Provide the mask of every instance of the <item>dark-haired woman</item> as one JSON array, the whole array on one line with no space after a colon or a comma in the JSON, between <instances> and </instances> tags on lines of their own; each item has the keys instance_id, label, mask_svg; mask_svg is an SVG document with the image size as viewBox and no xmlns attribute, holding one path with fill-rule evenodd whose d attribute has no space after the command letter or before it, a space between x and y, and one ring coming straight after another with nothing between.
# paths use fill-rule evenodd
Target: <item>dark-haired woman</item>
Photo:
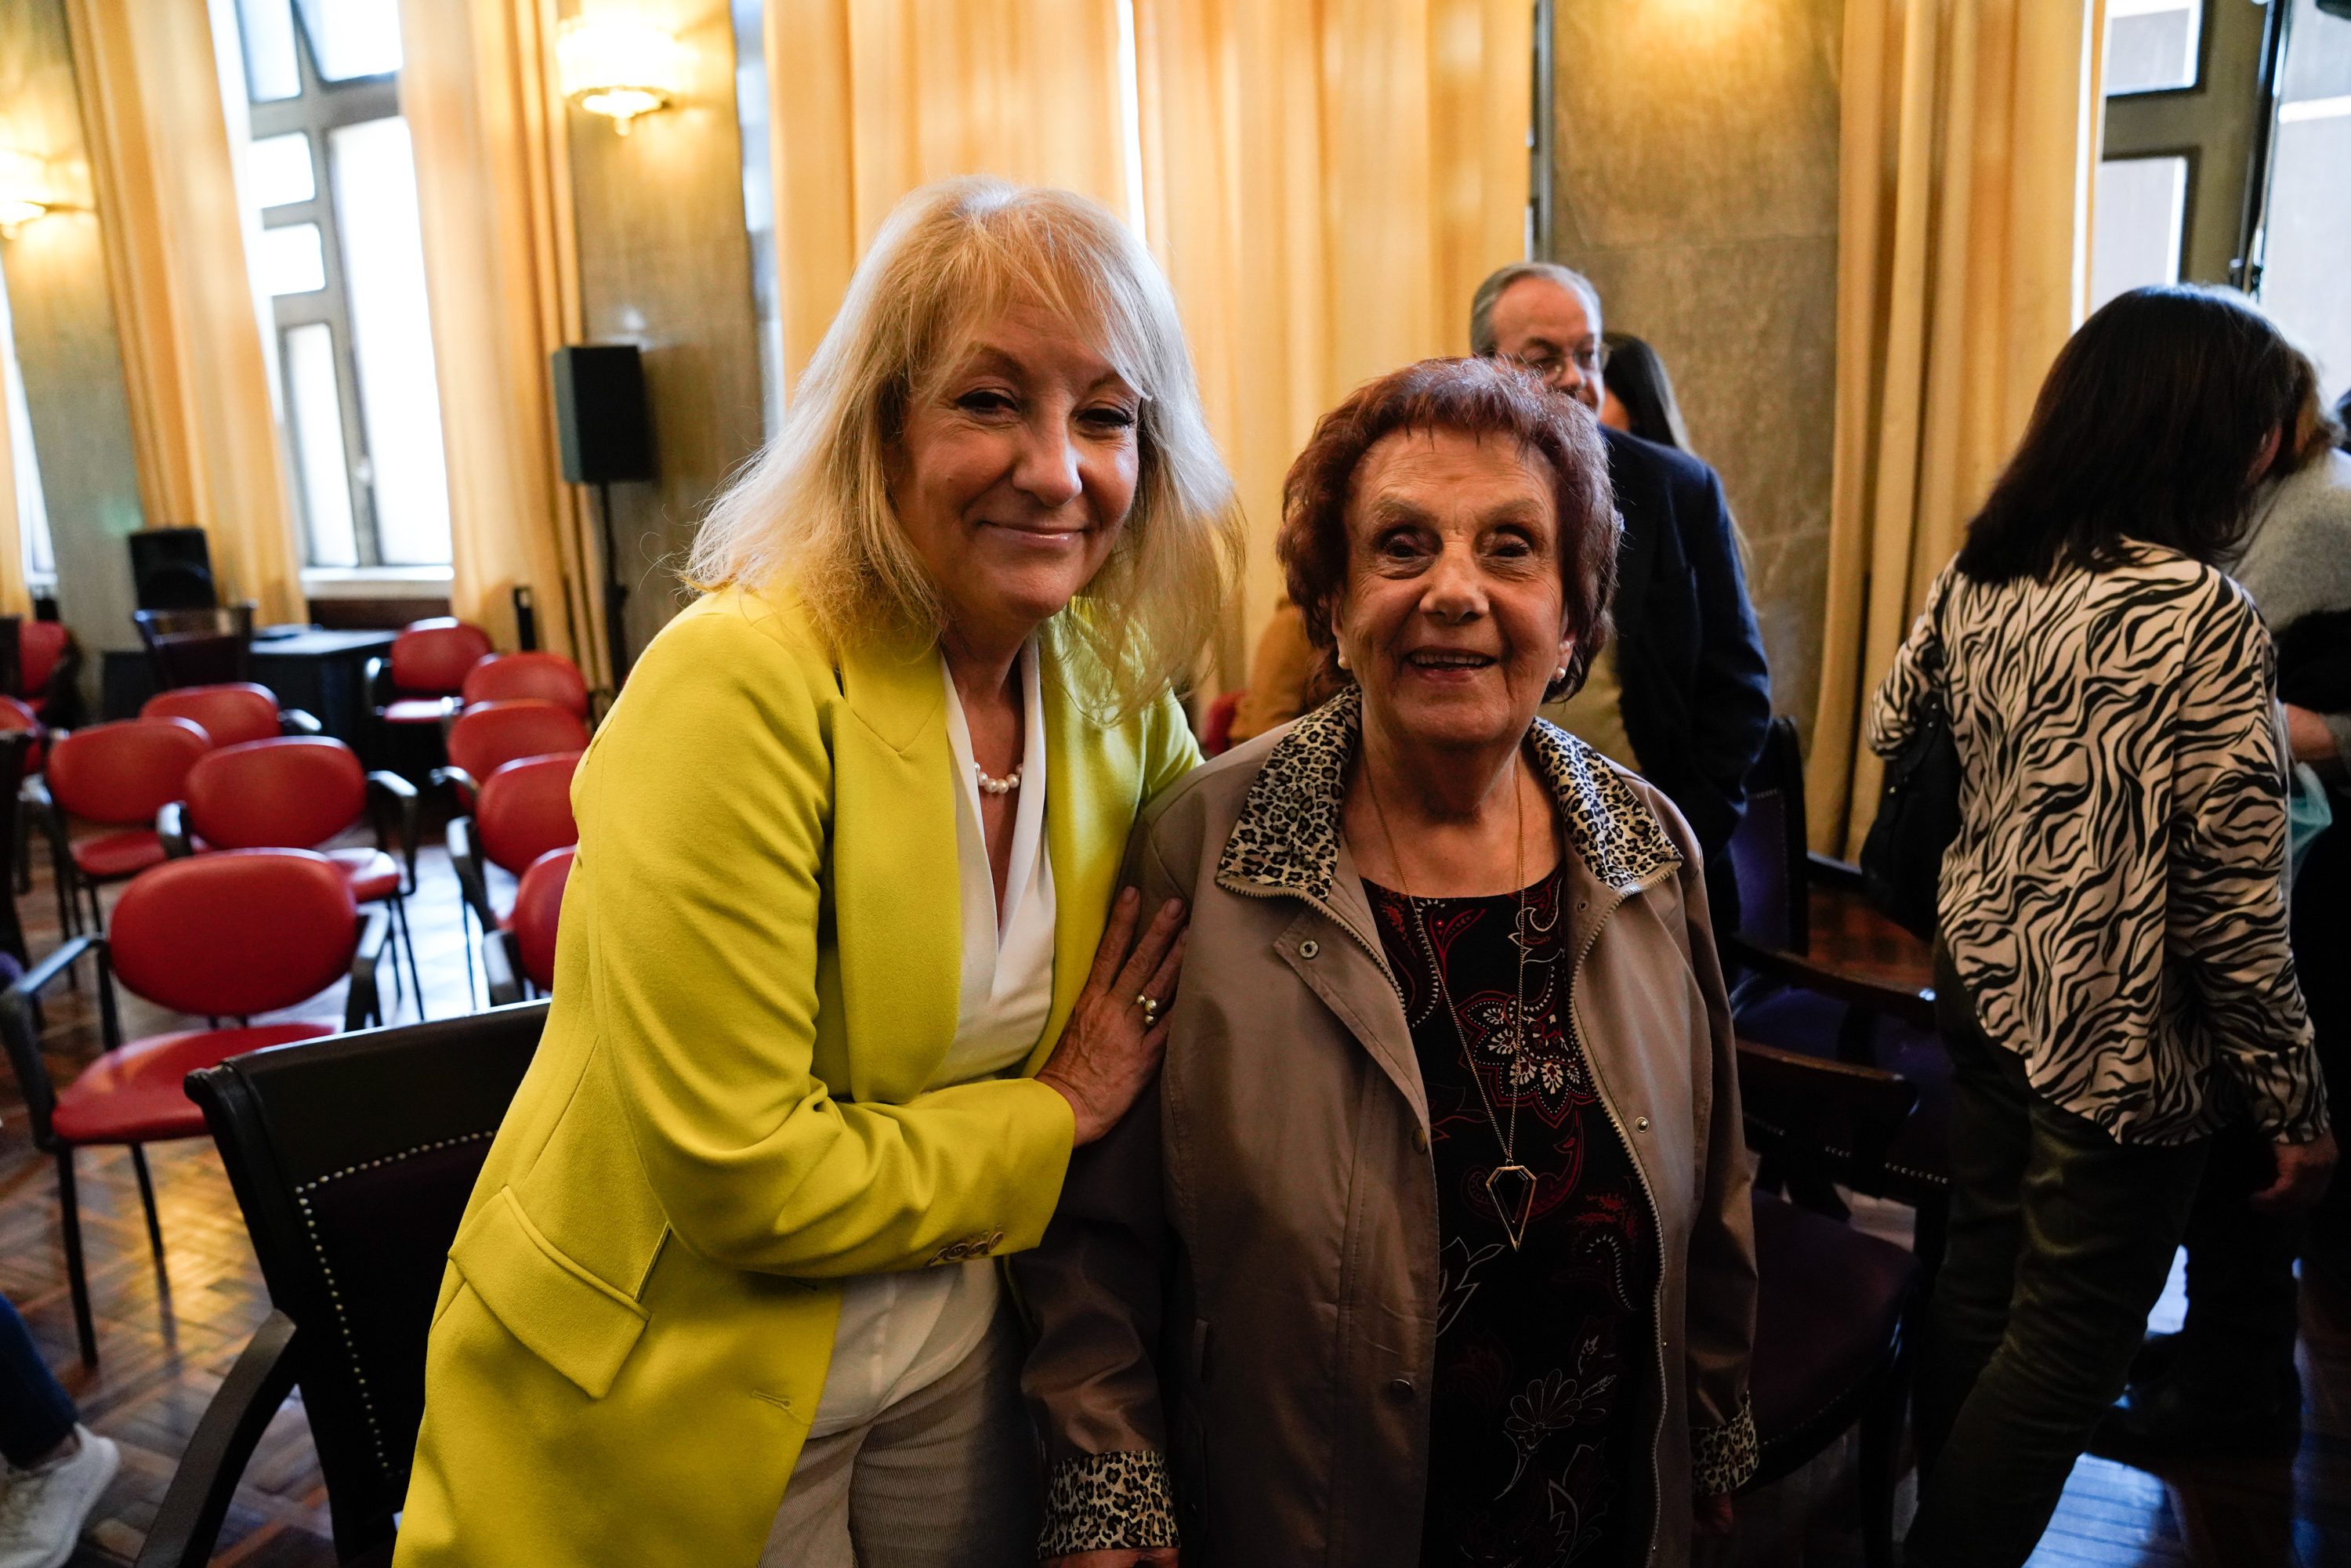
<instances>
[{"instance_id":1,"label":"dark-haired woman","mask_svg":"<svg viewBox=\"0 0 2351 1568\"><path fill-rule=\"evenodd\" d=\"M1690 437L1669 376L1657 351L1643 339L1627 333L1609 332L1603 337L1605 347L1603 400L1598 418L1603 424L1686 453L1693 452Z\"/></svg>"},{"instance_id":2,"label":"dark-haired woman","mask_svg":"<svg viewBox=\"0 0 2351 1568\"><path fill-rule=\"evenodd\" d=\"M1160 1082L1100 1148L1074 1161L1045 1244L1017 1268L1040 1331L1023 1378L1054 1466L1042 1555L1062 1568L1125 1568L1181 1558L1186 1568L1293 1564L1679 1568L1695 1528L1719 1532L1758 1456L1745 1386L1755 1299L1751 1215L1730 1031L1693 831L1663 794L1535 716L1544 695L1574 688L1604 643L1619 535L1601 441L1586 409L1498 360L1414 364L1364 386L1323 420L1289 475L1279 550L1321 671L1339 695L1189 775L1138 823L1129 865L1148 894L1189 901L1188 949Z\"/></svg>"},{"instance_id":3,"label":"dark-haired woman","mask_svg":"<svg viewBox=\"0 0 2351 1568\"><path fill-rule=\"evenodd\" d=\"M1956 1065L1952 1223L1920 1366L1916 1424L1925 1479L1905 1561L1920 1568L2021 1564L2030 1553L2098 1416L2116 1397L2187 1222L2214 1132L2241 1103L2271 1144L2275 1175L2258 1204L2306 1205L2323 1190L2335 1155L2304 1008L2289 952L2283 885L2286 802L2271 643L2249 598L2216 567L2243 536L2257 487L2297 415L2291 349L2259 313L2234 297L2190 287L2133 290L2094 314L2057 356L2020 445L1898 655L1870 715L1872 748L1890 756L1937 710L1947 716L1962 764L1961 827L1942 864L1937 988L1939 1022Z\"/></svg>"}]
</instances>

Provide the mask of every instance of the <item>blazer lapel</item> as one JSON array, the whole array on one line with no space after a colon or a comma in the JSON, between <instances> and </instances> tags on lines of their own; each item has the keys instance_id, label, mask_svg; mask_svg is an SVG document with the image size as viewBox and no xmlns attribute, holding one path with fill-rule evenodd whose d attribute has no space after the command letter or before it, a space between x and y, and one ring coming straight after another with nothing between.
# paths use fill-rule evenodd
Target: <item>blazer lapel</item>
<instances>
[{"instance_id":1,"label":"blazer lapel","mask_svg":"<svg viewBox=\"0 0 2351 1568\"><path fill-rule=\"evenodd\" d=\"M1055 965L1052 1004L1045 1028L1022 1071L1033 1076L1050 1056L1089 976L1118 886L1126 835L1140 806L1143 758L1134 753L1131 727L1111 728L1094 724L1069 693L1065 654L1058 627L1050 622L1040 638L1041 687L1047 756L1046 838L1056 897Z\"/></svg>"},{"instance_id":2,"label":"blazer lapel","mask_svg":"<svg viewBox=\"0 0 2351 1568\"><path fill-rule=\"evenodd\" d=\"M835 776L831 891L850 1074L847 1093L852 1100L903 1103L921 1093L951 1047L959 1019L961 946L959 884L952 760L943 717L946 689L935 647L890 638L842 654L841 674L845 708L832 738Z\"/></svg>"}]
</instances>

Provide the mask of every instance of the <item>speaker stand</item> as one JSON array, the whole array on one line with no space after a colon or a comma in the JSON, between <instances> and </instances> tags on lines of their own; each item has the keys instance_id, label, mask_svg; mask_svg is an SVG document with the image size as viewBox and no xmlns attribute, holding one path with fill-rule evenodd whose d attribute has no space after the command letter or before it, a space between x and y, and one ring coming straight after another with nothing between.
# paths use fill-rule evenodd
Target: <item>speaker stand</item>
<instances>
[{"instance_id":1,"label":"speaker stand","mask_svg":"<svg viewBox=\"0 0 2351 1568\"><path fill-rule=\"evenodd\" d=\"M622 579L621 565L617 551L609 482L596 485L602 530L605 567L605 616L612 690L616 696L625 681L628 669L627 646L623 617L628 591Z\"/></svg>"}]
</instances>

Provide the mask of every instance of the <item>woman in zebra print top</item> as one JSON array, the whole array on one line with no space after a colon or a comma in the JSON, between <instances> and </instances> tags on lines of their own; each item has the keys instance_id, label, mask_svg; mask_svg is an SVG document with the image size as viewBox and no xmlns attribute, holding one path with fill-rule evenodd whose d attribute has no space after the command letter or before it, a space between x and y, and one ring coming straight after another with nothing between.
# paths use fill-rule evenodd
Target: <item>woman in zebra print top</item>
<instances>
[{"instance_id":1,"label":"woman in zebra print top","mask_svg":"<svg viewBox=\"0 0 2351 1568\"><path fill-rule=\"evenodd\" d=\"M1870 746L1890 756L1937 707L1948 716L1962 766L1961 828L1942 865L1938 1017L1955 1064L1950 1242L1923 1344L1916 1416L1924 1483L1906 1560L1916 1567L2022 1563L2096 1419L2117 1396L2185 1226L2214 1130L2246 1113L2274 1145L2278 1179L2258 1202L2308 1203L2323 1189L2335 1153L2304 1005L2288 949L2283 884L2285 806L2270 640L2248 597L2215 567L2246 529L2254 491L2295 411L2288 346L2261 314L2235 297L2189 287L2133 290L2094 314L2057 357L2019 450L1941 576L1871 708Z\"/></svg>"}]
</instances>

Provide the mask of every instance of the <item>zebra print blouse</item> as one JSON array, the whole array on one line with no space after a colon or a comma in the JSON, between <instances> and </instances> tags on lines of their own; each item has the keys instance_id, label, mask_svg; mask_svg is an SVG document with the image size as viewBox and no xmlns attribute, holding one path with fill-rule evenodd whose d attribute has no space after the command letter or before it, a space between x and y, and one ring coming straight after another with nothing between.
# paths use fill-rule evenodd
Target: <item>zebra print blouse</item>
<instances>
[{"instance_id":1,"label":"zebra print blouse","mask_svg":"<svg viewBox=\"0 0 2351 1568\"><path fill-rule=\"evenodd\" d=\"M1881 756L1896 752L1937 695L1946 704L1963 770L1961 829L1942 863L1940 928L1988 1036L2025 1058L2030 1082L2054 1104L2091 1120L2121 1143L2179 1144L2209 1134L2242 1105L2273 1140L2307 1141L2326 1130L2326 1111L2304 1006L2289 952L2283 893L2284 765L2273 717L2274 664L2270 640L2247 594L2221 572L2168 550L2140 545L2123 567L1990 586L1946 567L1872 706L1867 743Z\"/></svg>"}]
</instances>

